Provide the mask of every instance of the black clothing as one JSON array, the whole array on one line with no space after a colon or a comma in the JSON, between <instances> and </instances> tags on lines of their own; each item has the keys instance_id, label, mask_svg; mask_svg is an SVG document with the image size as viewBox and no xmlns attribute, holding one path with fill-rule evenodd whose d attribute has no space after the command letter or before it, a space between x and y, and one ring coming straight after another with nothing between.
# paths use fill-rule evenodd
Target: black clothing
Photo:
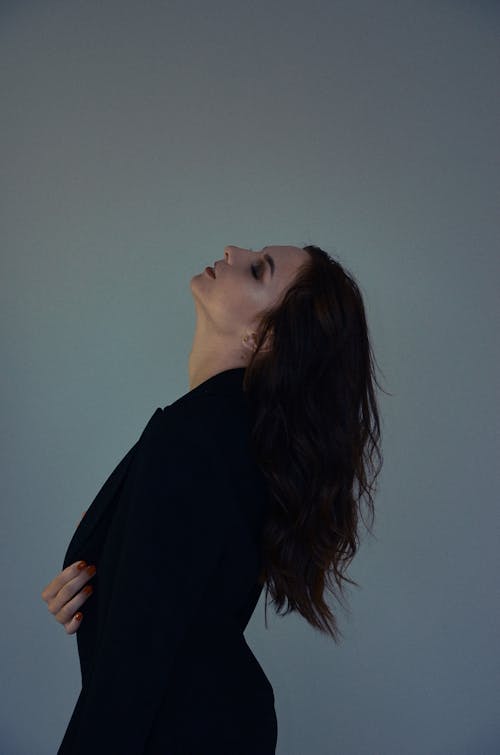
<instances>
[{"instance_id":1,"label":"black clothing","mask_svg":"<svg viewBox=\"0 0 500 755\"><path fill-rule=\"evenodd\" d=\"M275 755L277 724L272 686L242 635L262 593L257 578L261 566L259 540L267 505L266 481L253 459L249 445L250 413L242 385L244 367L226 370L211 377L163 409L157 407L138 440L107 479L75 531L64 558L63 568L80 559L97 566L93 594L82 606L84 618L76 634L83 686L57 755Z\"/></svg>"}]
</instances>

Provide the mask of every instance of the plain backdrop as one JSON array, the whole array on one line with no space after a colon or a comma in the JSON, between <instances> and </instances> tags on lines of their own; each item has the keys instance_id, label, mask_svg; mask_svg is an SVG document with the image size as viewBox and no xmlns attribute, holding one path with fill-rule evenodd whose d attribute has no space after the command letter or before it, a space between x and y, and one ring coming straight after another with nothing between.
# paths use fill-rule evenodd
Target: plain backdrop
<instances>
[{"instance_id":1,"label":"plain backdrop","mask_svg":"<svg viewBox=\"0 0 500 755\"><path fill-rule=\"evenodd\" d=\"M449 0L212 0L70 0L0 3L1 471L1 595L0 752L4 755L54 755L60 743L81 687L75 635L69 637L49 612L39 593L58 572L76 524L111 471L137 439L154 409L168 405L189 390L188 359L196 320L189 279L223 256L224 245L318 244L347 267L362 287L380 382L389 395L379 393L385 459L376 500L374 536L366 534L348 574L361 586L348 588L349 611L332 602L345 638L338 646L295 614L278 617L270 605L265 629L263 595L244 635L274 686L279 729L277 755L492 755L500 752L498 361L500 57L500 6L497 2Z\"/></svg>"}]
</instances>

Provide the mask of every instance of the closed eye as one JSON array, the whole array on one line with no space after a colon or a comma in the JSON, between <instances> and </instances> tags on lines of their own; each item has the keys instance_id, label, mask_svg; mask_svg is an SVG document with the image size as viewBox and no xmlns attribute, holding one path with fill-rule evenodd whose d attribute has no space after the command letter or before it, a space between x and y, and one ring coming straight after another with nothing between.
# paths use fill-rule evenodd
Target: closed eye
<instances>
[{"instance_id":1,"label":"closed eye","mask_svg":"<svg viewBox=\"0 0 500 755\"><path fill-rule=\"evenodd\" d=\"M259 279L260 275L260 271L262 270L263 266L263 265L260 261L259 263L251 265L251 268L253 276L257 279Z\"/></svg>"}]
</instances>

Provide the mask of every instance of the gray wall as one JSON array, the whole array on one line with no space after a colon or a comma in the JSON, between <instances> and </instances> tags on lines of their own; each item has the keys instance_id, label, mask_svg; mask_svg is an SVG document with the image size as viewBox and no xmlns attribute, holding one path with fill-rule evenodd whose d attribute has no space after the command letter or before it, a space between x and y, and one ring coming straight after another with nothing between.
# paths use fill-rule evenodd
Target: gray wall
<instances>
[{"instance_id":1,"label":"gray wall","mask_svg":"<svg viewBox=\"0 0 500 755\"><path fill-rule=\"evenodd\" d=\"M77 521L117 462L137 439L151 413L188 391L188 360L195 320L189 278L223 255L224 245L320 244L346 265L362 284L381 381L392 396L381 395L385 462L376 503L375 537L366 536L349 574L362 585L349 591L350 611L337 613L346 640L338 647L296 616L277 617L270 606L265 631L263 597L245 634L275 688L281 755L487 755L500 752L499 693L498 401L499 167L499 5L493 2L382 0L236 2L232 0L62 1L0 5L1 185L2 470L0 579L2 608L0 750L8 755L51 755L59 745L77 697L80 681L76 642L48 612L39 592L58 572Z\"/></svg>"}]
</instances>

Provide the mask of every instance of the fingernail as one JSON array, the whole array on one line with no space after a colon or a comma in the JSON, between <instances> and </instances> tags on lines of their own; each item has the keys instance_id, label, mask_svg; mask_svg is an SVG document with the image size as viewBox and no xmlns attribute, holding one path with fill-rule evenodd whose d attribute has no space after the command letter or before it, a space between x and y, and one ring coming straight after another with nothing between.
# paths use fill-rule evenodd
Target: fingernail
<instances>
[{"instance_id":1,"label":"fingernail","mask_svg":"<svg viewBox=\"0 0 500 755\"><path fill-rule=\"evenodd\" d=\"M82 591L88 595L90 595L93 591L93 587L90 585L86 585L83 589Z\"/></svg>"},{"instance_id":2,"label":"fingernail","mask_svg":"<svg viewBox=\"0 0 500 755\"><path fill-rule=\"evenodd\" d=\"M81 570L86 567L86 562L84 561L80 561L77 566L78 570Z\"/></svg>"},{"instance_id":3,"label":"fingernail","mask_svg":"<svg viewBox=\"0 0 500 755\"><path fill-rule=\"evenodd\" d=\"M78 622L79 621L82 619L83 615L81 612L77 612L74 616L74 620L75 618Z\"/></svg>"},{"instance_id":4,"label":"fingernail","mask_svg":"<svg viewBox=\"0 0 500 755\"><path fill-rule=\"evenodd\" d=\"M89 565L86 569L89 575L94 575L96 571L96 569L95 565Z\"/></svg>"}]
</instances>

